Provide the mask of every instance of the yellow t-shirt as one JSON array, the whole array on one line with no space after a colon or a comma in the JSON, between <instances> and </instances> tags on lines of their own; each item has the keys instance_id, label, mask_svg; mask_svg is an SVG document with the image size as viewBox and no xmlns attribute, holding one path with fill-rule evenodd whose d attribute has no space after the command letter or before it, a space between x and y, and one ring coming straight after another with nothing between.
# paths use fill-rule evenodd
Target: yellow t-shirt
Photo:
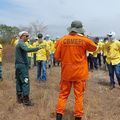
<instances>
[{"instance_id":1,"label":"yellow t-shirt","mask_svg":"<svg viewBox=\"0 0 120 120\"><path fill-rule=\"evenodd\" d=\"M38 42L36 45L36 47L43 47L43 48L38 50L36 54L36 59L37 61L42 60L46 61L50 51L49 52L49 47L48 43L44 40L40 43Z\"/></svg>"},{"instance_id":2,"label":"yellow t-shirt","mask_svg":"<svg viewBox=\"0 0 120 120\"><path fill-rule=\"evenodd\" d=\"M19 40L17 39L12 39L11 44L11 45L16 46Z\"/></svg>"},{"instance_id":3,"label":"yellow t-shirt","mask_svg":"<svg viewBox=\"0 0 120 120\"><path fill-rule=\"evenodd\" d=\"M112 63L110 64L115 65L120 63L120 42L117 40L113 41L109 41L105 44L106 52L107 50L107 55L106 60L108 64Z\"/></svg>"},{"instance_id":4,"label":"yellow t-shirt","mask_svg":"<svg viewBox=\"0 0 120 120\"><path fill-rule=\"evenodd\" d=\"M53 41L49 40L47 41L46 41L48 45L50 53L50 54L53 53L54 53L54 45Z\"/></svg>"},{"instance_id":5,"label":"yellow t-shirt","mask_svg":"<svg viewBox=\"0 0 120 120\"><path fill-rule=\"evenodd\" d=\"M97 56L99 52L99 45L97 45L97 47L96 51L93 52L93 57L97 58Z\"/></svg>"},{"instance_id":6,"label":"yellow t-shirt","mask_svg":"<svg viewBox=\"0 0 120 120\"><path fill-rule=\"evenodd\" d=\"M33 47L28 41L24 43L29 47L27 48L33 48ZM33 57L33 52L29 52L27 53L28 57Z\"/></svg>"},{"instance_id":7,"label":"yellow t-shirt","mask_svg":"<svg viewBox=\"0 0 120 120\"><path fill-rule=\"evenodd\" d=\"M35 48L37 47L38 41L35 41L32 46ZM32 53L38 53L36 52L38 51L34 52Z\"/></svg>"},{"instance_id":8,"label":"yellow t-shirt","mask_svg":"<svg viewBox=\"0 0 120 120\"><path fill-rule=\"evenodd\" d=\"M102 48L103 56L107 56L107 51L105 46L107 43L107 41L103 43Z\"/></svg>"},{"instance_id":9,"label":"yellow t-shirt","mask_svg":"<svg viewBox=\"0 0 120 120\"><path fill-rule=\"evenodd\" d=\"M99 43L98 41L98 48L97 53L101 53L102 47L104 43L100 41Z\"/></svg>"}]
</instances>

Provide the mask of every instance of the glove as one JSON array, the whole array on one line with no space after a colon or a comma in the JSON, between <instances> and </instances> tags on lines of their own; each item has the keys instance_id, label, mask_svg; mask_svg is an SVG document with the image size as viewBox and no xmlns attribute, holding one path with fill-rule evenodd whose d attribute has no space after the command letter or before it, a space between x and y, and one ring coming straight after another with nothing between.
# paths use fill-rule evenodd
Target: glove
<instances>
[{"instance_id":1,"label":"glove","mask_svg":"<svg viewBox=\"0 0 120 120\"><path fill-rule=\"evenodd\" d=\"M45 45L40 45L39 48L41 49L45 48Z\"/></svg>"}]
</instances>

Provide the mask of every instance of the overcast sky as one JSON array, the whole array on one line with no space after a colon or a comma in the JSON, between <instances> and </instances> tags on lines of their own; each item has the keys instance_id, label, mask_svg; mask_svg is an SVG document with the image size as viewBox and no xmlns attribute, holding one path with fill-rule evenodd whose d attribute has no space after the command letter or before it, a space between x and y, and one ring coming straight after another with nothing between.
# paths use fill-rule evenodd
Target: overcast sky
<instances>
[{"instance_id":1,"label":"overcast sky","mask_svg":"<svg viewBox=\"0 0 120 120\"><path fill-rule=\"evenodd\" d=\"M43 23L48 26L48 30L47 33L52 35L53 36L60 36L67 33L66 27L70 26L70 25L73 20L78 20L82 21L83 24L87 34L93 35L97 35L102 36L111 31L112 31L116 32L117 36L120 36L120 0L0 0L0 24L15 25L17 26L22 25L27 25L31 22L33 22L37 20L41 23Z\"/></svg>"}]
</instances>

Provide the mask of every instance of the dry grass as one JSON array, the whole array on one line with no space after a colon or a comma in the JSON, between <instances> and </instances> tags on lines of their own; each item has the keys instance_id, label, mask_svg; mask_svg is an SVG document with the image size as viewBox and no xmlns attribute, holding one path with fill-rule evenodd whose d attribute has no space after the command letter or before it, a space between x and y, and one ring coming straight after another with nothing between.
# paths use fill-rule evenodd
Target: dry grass
<instances>
[{"instance_id":1,"label":"dry grass","mask_svg":"<svg viewBox=\"0 0 120 120\"><path fill-rule=\"evenodd\" d=\"M33 101L36 104L32 107L26 107L21 104L17 104L16 101L15 89L15 85L14 72L15 74L14 67L13 59L10 64L6 58L5 61L3 65L3 78L4 78L3 82L0 82L0 120L55 120L55 108L59 92L60 69L60 68L55 66L52 70L48 70L48 79L46 83L39 83L35 80L36 78L36 68L32 68L30 71L31 89L31 91L30 96ZM88 82L87 80L87 85L85 95L84 103L85 113L84 120L120 120L120 95L119 93L120 89L118 85L114 90L110 91L109 89L108 78L107 72L105 72L101 70L97 71L95 71L90 73L90 78ZM74 97L72 93L74 92L72 92L69 97L65 114L64 116L64 120L74 120L73 113ZM14 55L13 51L9 56L14 56ZM7 48L3 48L5 49L3 50L8 51ZM15 50L12 47L11 51Z\"/></svg>"}]
</instances>

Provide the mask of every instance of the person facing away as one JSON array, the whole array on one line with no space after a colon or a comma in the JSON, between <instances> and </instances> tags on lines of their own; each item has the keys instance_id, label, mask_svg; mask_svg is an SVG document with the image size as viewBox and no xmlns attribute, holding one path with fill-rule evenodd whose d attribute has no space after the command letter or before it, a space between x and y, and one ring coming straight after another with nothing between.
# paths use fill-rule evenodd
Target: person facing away
<instances>
[{"instance_id":1,"label":"person facing away","mask_svg":"<svg viewBox=\"0 0 120 120\"><path fill-rule=\"evenodd\" d=\"M28 32L24 31L23 31L19 33L19 39L20 37L19 41L16 46L15 53L15 61L16 77L16 91L17 101L18 103L22 103L27 106L31 106L33 105L29 98L30 84L29 79L29 75L28 70L29 68L27 56L27 52L32 52L36 51L40 49L39 47L37 48L28 48L26 44L24 43L28 40L29 36Z\"/></svg>"},{"instance_id":2,"label":"person facing away","mask_svg":"<svg viewBox=\"0 0 120 120\"><path fill-rule=\"evenodd\" d=\"M48 45L50 54L49 54L47 62L47 68L51 68L53 65L53 55L54 57L53 50L53 46L54 46L53 42L50 38L50 35L46 35L44 41L45 39Z\"/></svg>"},{"instance_id":3,"label":"person facing away","mask_svg":"<svg viewBox=\"0 0 120 120\"><path fill-rule=\"evenodd\" d=\"M79 21L74 21L70 24L72 25L67 29L69 32L69 34L64 36L60 39L58 44L56 48L55 54L55 58L59 61L61 62L61 76L60 87L60 91L58 100L56 108L56 120L62 120L62 117L64 113L67 100L68 97L70 93L71 88L73 85L75 99L74 112L75 120L81 120L84 113L83 110L83 94L85 90L85 87L86 81L88 78L88 67L86 51L91 51L91 52L95 51L97 47L96 47L95 43L84 35L84 31L82 23Z\"/></svg>"}]
</instances>

